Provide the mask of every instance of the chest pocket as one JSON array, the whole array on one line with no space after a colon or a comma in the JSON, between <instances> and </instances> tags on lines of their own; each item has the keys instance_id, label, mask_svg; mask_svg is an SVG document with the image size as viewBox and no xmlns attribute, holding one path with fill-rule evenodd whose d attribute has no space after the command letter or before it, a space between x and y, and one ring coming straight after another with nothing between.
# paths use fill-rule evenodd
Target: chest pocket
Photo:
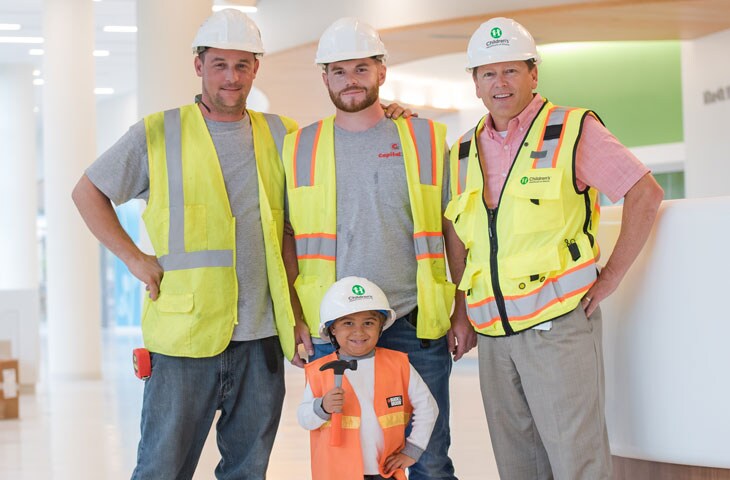
<instances>
[{"instance_id":1,"label":"chest pocket","mask_svg":"<svg viewBox=\"0 0 730 480\"><path fill-rule=\"evenodd\" d=\"M513 227L516 234L527 234L558 229L564 227L565 219L562 201L560 197L563 174L563 168L541 168L527 170L519 179L511 182L506 192L514 204Z\"/></svg>"}]
</instances>

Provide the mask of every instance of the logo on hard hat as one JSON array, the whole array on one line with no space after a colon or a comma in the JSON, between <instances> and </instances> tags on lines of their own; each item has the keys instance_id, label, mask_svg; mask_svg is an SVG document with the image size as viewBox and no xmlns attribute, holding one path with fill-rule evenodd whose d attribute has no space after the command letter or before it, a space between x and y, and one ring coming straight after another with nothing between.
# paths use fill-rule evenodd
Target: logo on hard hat
<instances>
[{"instance_id":1,"label":"logo on hard hat","mask_svg":"<svg viewBox=\"0 0 730 480\"><path fill-rule=\"evenodd\" d=\"M493 27L489 32L492 39L485 42L484 47L488 49L497 46L510 46L510 38L500 38L503 36L503 32L501 28L497 27Z\"/></svg>"},{"instance_id":2,"label":"logo on hard hat","mask_svg":"<svg viewBox=\"0 0 730 480\"><path fill-rule=\"evenodd\" d=\"M353 286L352 289L353 294L361 296L364 295L365 291L365 290L361 285L357 285L357 284Z\"/></svg>"}]
</instances>

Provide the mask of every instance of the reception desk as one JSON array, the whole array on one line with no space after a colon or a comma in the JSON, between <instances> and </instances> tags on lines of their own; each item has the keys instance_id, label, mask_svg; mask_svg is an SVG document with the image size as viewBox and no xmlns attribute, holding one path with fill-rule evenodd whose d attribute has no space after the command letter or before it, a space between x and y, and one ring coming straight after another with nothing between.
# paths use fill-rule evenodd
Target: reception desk
<instances>
[{"instance_id":1,"label":"reception desk","mask_svg":"<svg viewBox=\"0 0 730 480\"><path fill-rule=\"evenodd\" d=\"M730 196L701 199L667 201L662 204L656 224L643 251L615 293L601 304L604 321L604 347L606 382L606 414L612 453L619 457L667 463L730 469ZM603 208L598 240L602 250L600 264L608 259L619 233L622 211L621 207Z\"/></svg>"}]
</instances>

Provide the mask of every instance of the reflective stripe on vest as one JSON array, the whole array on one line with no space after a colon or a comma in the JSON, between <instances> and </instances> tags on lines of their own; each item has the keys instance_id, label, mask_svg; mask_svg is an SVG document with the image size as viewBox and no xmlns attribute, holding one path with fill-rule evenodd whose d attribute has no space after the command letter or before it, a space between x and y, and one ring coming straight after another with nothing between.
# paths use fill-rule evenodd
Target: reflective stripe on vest
<instances>
[{"instance_id":1,"label":"reflective stripe on vest","mask_svg":"<svg viewBox=\"0 0 730 480\"><path fill-rule=\"evenodd\" d=\"M420 232L414 235L414 243L416 256L417 260L428 258L444 258L444 252L443 237L441 232Z\"/></svg>"},{"instance_id":2,"label":"reflective stripe on vest","mask_svg":"<svg viewBox=\"0 0 730 480\"><path fill-rule=\"evenodd\" d=\"M416 119L408 118L407 122L411 135L414 139L417 147L416 151L418 160L420 183L426 185L435 185L437 177L436 167L438 163L436 158L435 135L433 122L429 120Z\"/></svg>"},{"instance_id":3,"label":"reflective stripe on vest","mask_svg":"<svg viewBox=\"0 0 730 480\"><path fill-rule=\"evenodd\" d=\"M323 121L319 121L300 130L297 134L297 138L295 144L295 163L294 161L295 181L294 188L302 186L310 186L314 185L314 178L316 155L316 147L318 143Z\"/></svg>"},{"instance_id":4,"label":"reflective stripe on vest","mask_svg":"<svg viewBox=\"0 0 730 480\"><path fill-rule=\"evenodd\" d=\"M185 252L185 238L184 201L182 167L182 159L181 118L179 109L164 111L166 159L168 176L169 210L170 214L168 242L168 254L157 259L165 271L169 271L205 267L229 267L233 265L233 250L208 250L192 252Z\"/></svg>"},{"instance_id":5,"label":"reflective stripe on vest","mask_svg":"<svg viewBox=\"0 0 730 480\"><path fill-rule=\"evenodd\" d=\"M467 170L469 159L469 153L472 139L474 136L475 128L472 128L458 140L459 150L458 158L457 193L460 194L466 189Z\"/></svg>"},{"instance_id":6,"label":"reflective stripe on vest","mask_svg":"<svg viewBox=\"0 0 730 480\"><path fill-rule=\"evenodd\" d=\"M157 259L165 271L207 267L229 267L233 265L233 250L209 250L190 252L185 252L185 236L184 201L182 167L182 159L181 118L179 109L164 111L166 159L168 178L169 206L170 213L168 254ZM287 131L281 119L275 115L264 114L266 120L279 152Z\"/></svg>"},{"instance_id":7,"label":"reflective stripe on vest","mask_svg":"<svg viewBox=\"0 0 730 480\"><path fill-rule=\"evenodd\" d=\"M569 297L582 293L588 290L595 279L595 262L591 260L564 273L559 276L546 281L542 288L522 296L504 296L506 311L510 322L517 322L527 320L558 302L562 301ZM468 317L477 328L485 328L500 320L500 316L495 297L490 297L479 302L473 303L468 303ZM556 295L556 290L563 292L562 296ZM544 288L550 284L554 285L554 288Z\"/></svg>"},{"instance_id":8,"label":"reflective stripe on vest","mask_svg":"<svg viewBox=\"0 0 730 480\"><path fill-rule=\"evenodd\" d=\"M263 115L266 121L276 146L276 149L281 157L283 142L285 137L288 132L282 120L278 115L268 114L264 113Z\"/></svg>"},{"instance_id":9,"label":"reflective stripe on vest","mask_svg":"<svg viewBox=\"0 0 730 480\"><path fill-rule=\"evenodd\" d=\"M556 167L559 150L562 143L564 130L563 125L566 115L573 109L561 107L553 107L549 112L547 121L537 149L530 153L531 158L534 158L533 169L546 168L552 168Z\"/></svg>"},{"instance_id":10,"label":"reflective stripe on vest","mask_svg":"<svg viewBox=\"0 0 730 480\"><path fill-rule=\"evenodd\" d=\"M336 235L330 234L303 234L301 235L295 235L297 254L297 259L319 259L331 261L336 261Z\"/></svg>"}]
</instances>

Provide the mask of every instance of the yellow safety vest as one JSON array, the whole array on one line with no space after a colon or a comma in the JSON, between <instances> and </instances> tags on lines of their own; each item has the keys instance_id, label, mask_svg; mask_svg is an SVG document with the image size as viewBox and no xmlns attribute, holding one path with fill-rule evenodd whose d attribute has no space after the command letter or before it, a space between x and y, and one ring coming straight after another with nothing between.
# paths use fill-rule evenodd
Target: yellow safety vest
<instances>
[{"instance_id":1,"label":"yellow safety vest","mask_svg":"<svg viewBox=\"0 0 730 480\"><path fill-rule=\"evenodd\" d=\"M334 115L285 137L282 157L286 174L290 222L295 232L299 272L295 285L311 333L318 336L320 303L326 291L336 280L336 188L334 142ZM401 142L414 227L413 237L417 262L417 337L425 339L436 339L442 337L450 327L450 313L456 287L447 280L442 231L442 211L443 159L445 139L445 126L427 119L412 118L395 120Z\"/></svg>"},{"instance_id":2,"label":"yellow safety vest","mask_svg":"<svg viewBox=\"0 0 730 480\"><path fill-rule=\"evenodd\" d=\"M211 357L223 351L230 342L237 319L238 287L236 273L235 219L232 215L222 172L212 139L197 103L145 117L150 184L150 194L143 218L158 260L165 271L157 301L145 298L142 325L145 346L151 351L173 356L192 357ZM279 153L285 134L296 129L296 124L289 118L249 111L252 127L258 178L260 212L265 246L268 282L273 301L277 332L285 355L290 359L294 352L293 326L294 321L281 251L283 228L284 177Z\"/></svg>"},{"instance_id":3,"label":"yellow safety vest","mask_svg":"<svg viewBox=\"0 0 730 480\"><path fill-rule=\"evenodd\" d=\"M469 318L477 332L490 336L511 335L555 318L574 309L584 294L596 280L595 259L599 256L595 237L600 213L598 191L589 187L579 192L575 180L574 157L584 118L593 112L583 109L556 107L546 100L522 142L505 183L497 207L489 212L483 197L485 181L479 158L477 138L484 125L485 117L453 146L451 152L451 187L452 199L445 213L468 250L466 269L458 289L465 291Z\"/></svg>"}]
</instances>

